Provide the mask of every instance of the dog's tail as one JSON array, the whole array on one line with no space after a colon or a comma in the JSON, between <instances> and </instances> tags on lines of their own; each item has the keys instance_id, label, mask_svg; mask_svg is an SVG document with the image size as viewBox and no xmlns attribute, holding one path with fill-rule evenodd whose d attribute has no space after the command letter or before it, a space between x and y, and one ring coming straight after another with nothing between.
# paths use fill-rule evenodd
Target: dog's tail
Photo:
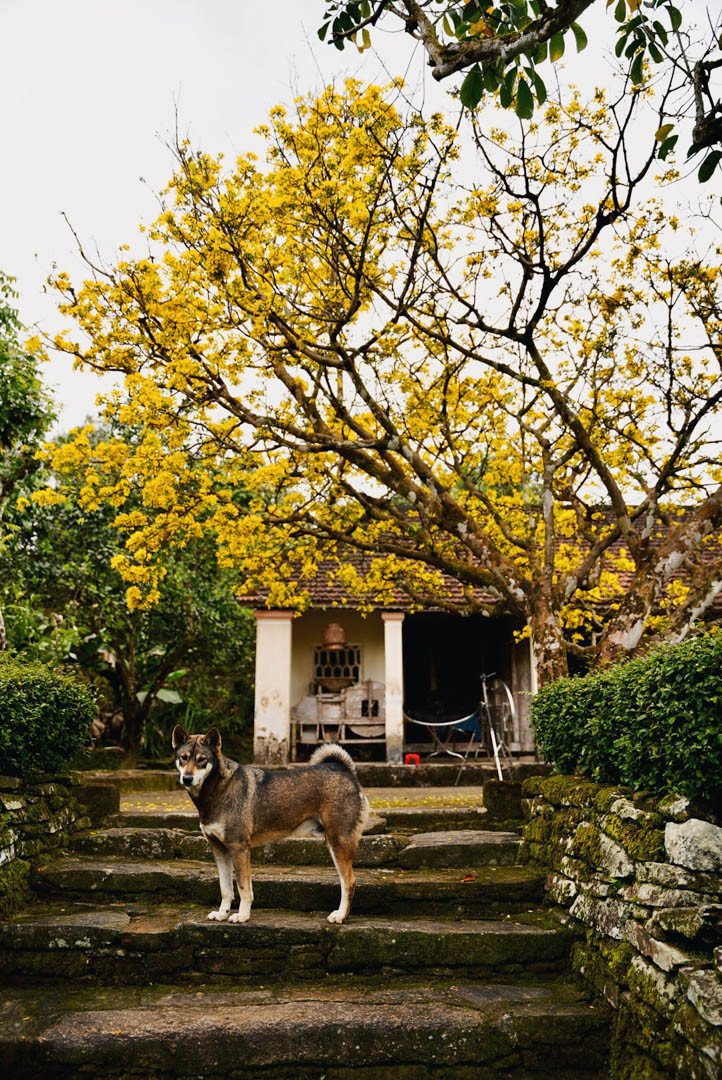
<instances>
[{"instance_id":1,"label":"dog's tail","mask_svg":"<svg viewBox=\"0 0 722 1080\"><path fill-rule=\"evenodd\" d=\"M356 773L356 767L353 760L347 751L337 744L329 743L318 747L313 753L310 759L309 764L313 766L328 760L336 760L351 772L355 777Z\"/></svg>"}]
</instances>

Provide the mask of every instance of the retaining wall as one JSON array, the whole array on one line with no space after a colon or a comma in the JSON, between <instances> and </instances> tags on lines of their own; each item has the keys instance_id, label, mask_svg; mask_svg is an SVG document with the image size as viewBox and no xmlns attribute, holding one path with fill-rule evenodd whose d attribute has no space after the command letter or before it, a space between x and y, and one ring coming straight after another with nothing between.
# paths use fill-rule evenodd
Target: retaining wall
<instances>
[{"instance_id":1,"label":"retaining wall","mask_svg":"<svg viewBox=\"0 0 722 1080\"><path fill-rule=\"evenodd\" d=\"M71 778L67 776L52 776L36 778L30 782L11 777L0 776L0 915L8 914L22 907L29 895L29 877L31 864L46 855L67 845L71 833L79 829L89 827L90 822L78 801Z\"/></svg>"},{"instance_id":2,"label":"retaining wall","mask_svg":"<svg viewBox=\"0 0 722 1080\"><path fill-rule=\"evenodd\" d=\"M522 860L548 868L547 891L552 899L567 910L578 937L573 950L574 966L616 1009L611 1073L614 1080L717 1080L722 1074L722 828L682 797L653 798L621 787L606 787L574 777L554 776L526 780L522 789L525 824Z\"/></svg>"}]
</instances>

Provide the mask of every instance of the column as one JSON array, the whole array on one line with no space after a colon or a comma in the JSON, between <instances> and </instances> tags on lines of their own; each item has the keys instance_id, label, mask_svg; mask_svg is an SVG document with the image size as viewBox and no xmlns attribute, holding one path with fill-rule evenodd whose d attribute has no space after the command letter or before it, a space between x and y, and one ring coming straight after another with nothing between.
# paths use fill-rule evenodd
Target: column
<instances>
[{"instance_id":1,"label":"column","mask_svg":"<svg viewBox=\"0 0 722 1080\"><path fill-rule=\"evenodd\" d=\"M292 625L293 613L284 611L264 610L256 612L255 707L254 714L254 758L256 763L264 765L283 765L288 763L290 750L291 670Z\"/></svg>"},{"instance_id":2,"label":"column","mask_svg":"<svg viewBox=\"0 0 722 1080\"><path fill-rule=\"evenodd\" d=\"M400 612L383 612L382 617L384 624L385 659L386 729L386 744L387 760L391 763L402 763L404 736L403 701L403 640L402 631L404 614Z\"/></svg>"}]
</instances>

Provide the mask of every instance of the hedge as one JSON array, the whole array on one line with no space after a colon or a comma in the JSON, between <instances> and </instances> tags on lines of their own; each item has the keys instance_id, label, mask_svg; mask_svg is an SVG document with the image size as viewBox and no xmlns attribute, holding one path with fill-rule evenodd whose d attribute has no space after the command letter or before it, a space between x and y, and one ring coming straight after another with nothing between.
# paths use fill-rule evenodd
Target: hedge
<instances>
[{"instance_id":1,"label":"hedge","mask_svg":"<svg viewBox=\"0 0 722 1080\"><path fill-rule=\"evenodd\" d=\"M89 727L96 714L93 697L87 686L70 676L40 663L27 664L7 655L0 659L0 774L24 776L37 772L55 771L68 762L89 737Z\"/></svg>"},{"instance_id":2,"label":"hedge","mask_svg":"<svg viewBox=\"0 0 722 1080\"><path fill-rule=\"evenodd\" d=\"M714 631L677 645L663 647L644 658L620 664L587 676L562 679L540 690L532 702L531 714L539 748L560 772L578 772L600 782L620 783L655 793L678 792L707 803L718 804L722 801L722 632Z\"/></svg>"}]
</instances>

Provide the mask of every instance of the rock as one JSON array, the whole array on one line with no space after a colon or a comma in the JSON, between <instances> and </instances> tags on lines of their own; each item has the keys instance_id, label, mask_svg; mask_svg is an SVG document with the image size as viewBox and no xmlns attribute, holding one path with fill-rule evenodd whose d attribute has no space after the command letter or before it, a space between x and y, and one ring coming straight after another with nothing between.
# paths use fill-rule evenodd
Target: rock
<instances>
[{"instance_id":1,"label":"rock","mask_svg":"<svg viewBox=\"0 0 722 1080\"><path fill-rule=\"evenodd\" d=\"M679 795L668 795L658 805L658 812L667 819L677 823L683 823L693 816L693 811L691 802L687 797Z\"/></svg>"},{"instance_id":2,"label":"rock","mask_svg":"<svg viewBox=\"0 0 722 1080\"><path fill-rule=\"evenodd\" d=\"M547 879L546 887L549 894L554 901L561 905L566 906L574 900L578 893L578 888L575 882L561 874L550 874Z\"/></svg>"},{"instance_id":3,"label":"rock","mask_svg":"<svg viewBox=\"0 0 722 1080\"><path fill-rule=\"evenodd\" d=\"M611 802L607 809L609 814L613 814L625 821L632 821L645 824L654 822L656 820L654 815L649 814L648 812L638 808L628 798L622 797L618 797Z\"/></svg>"},{"instance_id":4,"label":"rock","mask_svg":"<svg viewBox=\"0 0 722 1080\"><path fill-rule=\"evenodd\" d=\"M600 848L599 867L607 876L615 878L627 878L633 876L635 867L634 863L622 847L604 833L600 833Z\"/></svg>"},{"instance_id":5,"label":"rock","mask_svg":"<svg viewBox=\"0 0 722 1080\"><path fill-rule=\"evenodd\" d=\"M698 818L692 818L682 823L668 822L665 828L665 848L670 862L695 870L708 871L717 873L722 872L722 828Z\"/></svg>"},{"instance_id":6,"label":"rock","mask_svg":"<svg viewBox=\"0 0 722 1080\"><path fill-rule=\"evenodd\" d=\"M630 934L629 939L643 955L649 958L657 967L666 972L670 972L691 963L693 959L690 954L671 944L652 937L644 927L638 924L634 924L629 927Z\"/></svg>"},{"instance_id":7,"label":"rock","mask_svg":"<svg viewBox=\"0 0 722 1080\"><path fill-rule=\"evenodd\" d=\"M630 920L630 906L619 901L609 899L601 900L595 899L586 894L579 894L572 904L570 910L571 915L602 933L615 940L624 940L629 938L628 924Z\"/></svg>"},{"instance_id":8,"label":"rock","mask_svg":"<svg viewBox=\"0 0 722 1080\"><path fill-rule=\"evenodd\" d=\"M669 938L679 938L710 944L720 940L722 933L722 905L710 905L656 911L646 924L646 928L654 937Z\"/></svg>"},{"instance_id":9,"label":"rock","mask_svg":"<svg viewBox=\"0 0 722 1080\"><path fill-rule=\"evenodd\" d=\"M705 893L714 899L722 894L722 876L697 872L669 864L649 862L637 865L637 879L641 882L647 882L673 889L683 889L698 893Z\"/></svg>"},{"instance_id":10,"label":"rock","mask_svg":"<svg viewBox=\"0 0 722 1080\"><path fill-rule=\"evenodd\" d=\"M688 999L706 1021L716 1027L722 1027L722 984L713 970L696 970L686 975Z\"/></svg>"}]
</instances>

